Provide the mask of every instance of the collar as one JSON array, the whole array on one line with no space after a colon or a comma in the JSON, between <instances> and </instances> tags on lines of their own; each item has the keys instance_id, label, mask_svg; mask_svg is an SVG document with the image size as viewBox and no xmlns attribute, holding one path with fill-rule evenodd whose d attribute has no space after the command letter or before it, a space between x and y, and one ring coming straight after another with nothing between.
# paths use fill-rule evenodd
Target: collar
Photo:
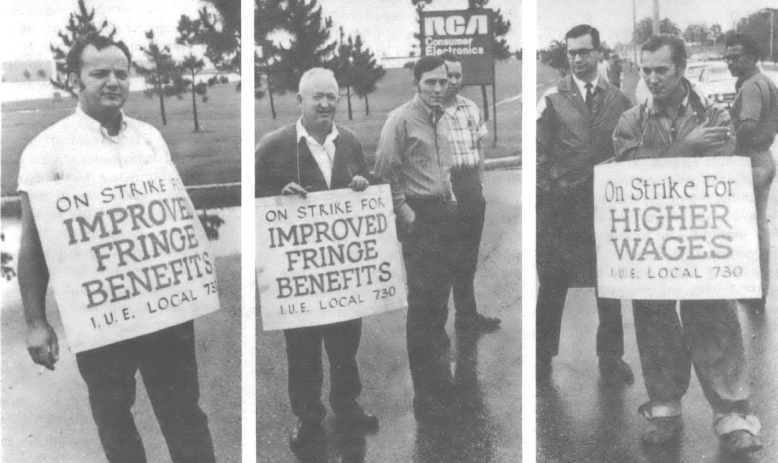
<instances>
[{"instance_id":1,"label":"collar","mask_svg":"<svg viewBox=\"0 0 778 463\"><path fill-rule=\"evenodd\" d=\"M739 91L740 87L748 80L760 72L758 68L759 67L754 66L754 69L750 72L745 75L738 78L736 82L736 91Z\"/></svg>"},{"instance_id":2,"label":"collar","mask_svg":"<svg viewBox=\"0 0 778 463\"><path fill-rule=\"evenodd\" d=\"M426 104L417 93L412 101L413 107L422 113L428 121L429 120L434 126L436 122L433 118L437 117L438 121L444 112L441 106L433 108Z\"/></svg>"},{"instance_id":3,"label":"collar","mask_svg":"<svg viewBox=\"0 0 778 463\"><path fill-rule=\"evenodd\" d=\"M580 79L571 72L570 75L572 76L573 80L584 98L586 94L586 86L587 82ZM590 82L592 86L593 92L596 87L597 89L600 79L599 71L594 80Z\"/></svg>"},{"instance_id":4,"label":"collar","mask_svg":"<svg viewBox=\"0 0 778 463\"><path fill-rule=\"evenodd\" d=\"M78 120L80 124L87 127L92 130L96 130L106 137L110 137L105 127L100 124L100 122L85 113L79 103L76 108L74 115ZM122 135L126 130L128 126L127 119L122 111L120 111L121 117L120 129L118 135Z\"/></svg>"},{"instance_id":5,"label":"collar","mask_svg":"<svg viewBox=\"0 0 778 463\"><path fill-rule=\"evenodd\" d=\"M302 139L311 140L318 144L318 143L308 132L305 128L302 123L302 118L299 118L296 123L297 144ZM321 146L325 144L330 141L334 141L339 135L339 131L338 131L335 123L333 121L332 128L330 132L325 139L323 144Z\"/></svg>"}]
</instances>

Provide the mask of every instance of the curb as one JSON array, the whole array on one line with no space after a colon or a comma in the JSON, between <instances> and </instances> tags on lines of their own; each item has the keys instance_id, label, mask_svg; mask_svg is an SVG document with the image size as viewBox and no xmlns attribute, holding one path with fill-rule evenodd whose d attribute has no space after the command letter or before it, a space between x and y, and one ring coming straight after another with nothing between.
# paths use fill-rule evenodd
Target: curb
<instances>
[{"instance_id":1,"label":"curb","mask_svg":"<svg viewBox=\"0 0 778 463\"><path fill-rule=\"evenodd\" d=\"M499 158L493 159L487 159L484 166L485 170L493 170L502 168L515 167L520 167L522 163L521 160L521 156L512 156L510 157Z\"/></svg>"}]
</instances>

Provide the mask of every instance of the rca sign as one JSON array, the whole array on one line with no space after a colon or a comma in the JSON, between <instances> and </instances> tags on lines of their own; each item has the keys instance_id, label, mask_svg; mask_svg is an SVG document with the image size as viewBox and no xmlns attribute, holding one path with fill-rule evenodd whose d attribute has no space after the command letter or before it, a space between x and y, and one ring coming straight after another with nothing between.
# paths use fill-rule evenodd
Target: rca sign
<instances>
[{"instance_id":1,"label":"rca sign","mask_svg":"<svg viewBox=\"0 0 778 463\"><path fill-rule=\"evenodd\" d=\"M422 12L421 35L421 45L422 55L440 55L447 52L452 53L461 60L463 71L463 85L492 85L494 81L494 62L492 52L493 35L492 26L492 10L461 11L436 11Z\"/></svg>"}]
</instances>

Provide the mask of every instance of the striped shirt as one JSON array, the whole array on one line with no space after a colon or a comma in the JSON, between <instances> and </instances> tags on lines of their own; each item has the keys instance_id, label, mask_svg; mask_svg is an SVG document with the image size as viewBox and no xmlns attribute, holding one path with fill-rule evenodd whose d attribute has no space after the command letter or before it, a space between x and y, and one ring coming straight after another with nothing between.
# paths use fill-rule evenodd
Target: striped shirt
<instances>
[{"instance_id":1,"label":"striped shirt","mask_svg":"<svg viewBox=\"0 0 778 463\"><path fill-rule=\"evenodd\" d=\"M456 101L454 105L444 108L444 119L448 128L452 151L454 168L471 168L480 166L481 158L480 139L486 136L488 132L480 110L476 103L466 98L456 95Z\"/></svg>"}]
</instances>

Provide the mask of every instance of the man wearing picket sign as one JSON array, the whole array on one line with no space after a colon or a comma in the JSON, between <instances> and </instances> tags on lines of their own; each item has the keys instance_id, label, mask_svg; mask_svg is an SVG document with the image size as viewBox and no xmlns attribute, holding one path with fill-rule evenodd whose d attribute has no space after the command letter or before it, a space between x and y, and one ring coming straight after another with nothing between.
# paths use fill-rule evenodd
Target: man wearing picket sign
<instances>
[{"instance_id":1,"label":"man wearing picket sign","mask_svg":"<svg viewBox=\"0 0 778 463\"><path fill-rule=\"evenodd\" d=\"M743 341L734 301L724 300L680 300L680 319L673 300L633 300L633 306L636 335L649 402L642 405L638 410L649 422L641 438L647 444L663 444L678 438L682 427L681 400L688 389L692 364L714 413L713 428L723 448L729 452L744 453L761 449L760 422L749 410L750 388ZM641 65L643 76L652 97L622 114L613 136L617 162L653 158L732 156L735 150L733 126L727 111L714 106L703 96L696 93L684 75L687 57L683 41L679 37L662 34L651 37L641 48Z\"/></svg>"},{"instance_id":2,"label":"man wearing picket sign","mask_svg":"<svg viewBox=\"0 0 778 463\"><path fill-rule=\"evenodd\" d=\"M312 68L304 73L300 80L297 98L302 114L296 123L279 129L264 136L257 145L256 158L256 198L297 194L304 198L311 192L350 188L356 191L364 191L369 185L369 174L360 141L352 131L333 122L339 99L339 88L332 71L321 68ZM359 318L337 323L284 330L288 364L288 389L292 410L298 420L290 439L291 449L296 450L320 440L324 433L322 425L326 410L321 400L322 374L321 348L324 343L330 363L331 381L330 402L338 423L347 427L374 432L380 424L375 416L364 411L357 401L362 389L356 356L360 341L362 320Z\"/></svg>"},{"instance_id":3,"label":"man wearing picket sign","mask_svg":"<svg viewBox=\"0 0 778 463\"><path fill-rule=\"evenodd\" d=\"M130 53L125 44L92 32L78 39L67 56L69 79L78 92L78 106L74 114L58 122L37 136L25 149L21 158L18 186L21 195L22 225L18 274L27 328L26 342L33 361L53 371L60 356L57 336L47 320L45 302L49 273L27 190L36 184L61 180L75 180L88 183L157 165L168 168L171 164L170 153L160 133L148 124L125 116L121 109L129 94ZM131 412L135 397L135 372L140 371L171 456L174 463L215 462L214 451L206 416L199 406L199 390L193 321L188 322L145 335L77 353L76 358L79 370L88 388L91 409L108 462L146 462L145 452Z\"/></svg>"}]
</instances>

